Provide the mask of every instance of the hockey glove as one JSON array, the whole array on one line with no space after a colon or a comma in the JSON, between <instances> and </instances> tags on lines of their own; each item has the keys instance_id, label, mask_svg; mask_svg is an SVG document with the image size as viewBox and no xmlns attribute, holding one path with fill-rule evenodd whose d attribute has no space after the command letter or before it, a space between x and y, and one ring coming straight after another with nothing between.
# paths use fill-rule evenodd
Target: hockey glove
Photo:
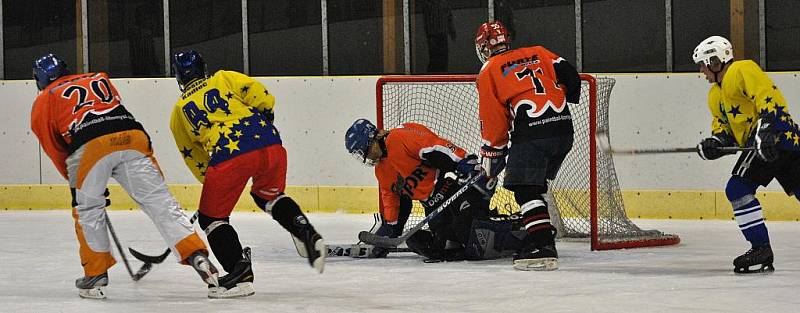
<instances>
[{"instance_id":1,"label":"hockey glove","mask_svg":"<svg viewBox=\"0 0 800 313\"><path fill-rule=\"evenodd\" d=\"M486 171L488 177L492 178L498 176L501 171L505 168L506 164L506 156L508 153L508 148L504 147L500 149L485 145L481 148L480 155L481 153L483 167Z\"/></svg>"},{"instance_id":2,"label":"hockey glove","mask_svg":"<svg viewBox=\"0 0 800 313\"><path fill-rule=\"evenodd\" d=\"M779 157L778 151L776 146L779 139L776 134L773 128L773 123L761 118L758 122L754 138L758 156L767 163L775 160Z\"/></svg>"},{"instance_id":3,"label":"hockey glove","mask_svg":"<svg viewBox=\"0 0 800 313\"><path fill-rule=\"evenodd\" d=\"M716 136L712 136L704 139L697 145L697 152L700 157L705 160L714 160L731 153L729 152L725 152L718 148L722 147L727 146L720 137Z\"/></svg>"},{"instance_id":4,"label":"hockey glove","mask_svg":"<svg viewBox=\"0 0 800 313\"><path fill-rule=\"evenodd\" d=\"M397 231L398 226L389 224L385 222L382 222L381 225L375 232L376 235L394 238L398 237L403 230ZM367 258L384 258L389 254L389 249L375 246L370 252L367 256Z\"/></svg>"},{"instance_id":5,"label":"hockey glove","mask_svg":"<svg viewBox=\"0 0 800 313\"><path fill-rule=\"evenodd\" d=\"M460 181L467 181L472 177L479 174L482 169L480 164L479 164L477 156L470 154L458 162L456 166L456 173Z\"/></svg>"}]
</instances>

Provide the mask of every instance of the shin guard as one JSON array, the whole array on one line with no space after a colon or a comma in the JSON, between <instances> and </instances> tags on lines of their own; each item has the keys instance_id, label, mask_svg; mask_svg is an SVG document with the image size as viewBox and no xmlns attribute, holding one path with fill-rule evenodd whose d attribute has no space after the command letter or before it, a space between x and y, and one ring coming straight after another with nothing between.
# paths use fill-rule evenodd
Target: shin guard
<instances>
[{"instance_id":1,"label":"shin guard","mask_svg":"<svg viewBox=\"0 0 800 313\"><path fill-rule=\"evenodd\" d=\"M199 213L198 217L199 224L206 234L211 249L225 271L229 273L233 271L237 262L243 258L242 253L242 247L235 229L229 223L229 218L212 218Z\"/></svg>"}]
</instances>

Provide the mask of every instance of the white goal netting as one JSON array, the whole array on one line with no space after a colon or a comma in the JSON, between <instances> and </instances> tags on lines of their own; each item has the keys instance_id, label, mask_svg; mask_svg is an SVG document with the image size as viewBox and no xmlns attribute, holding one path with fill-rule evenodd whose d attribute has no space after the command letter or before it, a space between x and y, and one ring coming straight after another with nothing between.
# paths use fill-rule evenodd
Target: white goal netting
<instances>
[{"instance_id":1,"label":"white goal netting","mask_svg":"<svg viewBox=\"0 0 800 313\"><path fill-rule=\"evenodd\" d=\"M556 179L551 182L548 202L553 223L558 230L558 238L589 239L593 250L612 249L674 244L679 242L679 237L654 230L642 230L627 217L614 166L612 156L601 149L597 149L595 131L608 131L608 109L610 96L615 80L611 78L595 77L583 74L580 104L570 107L575 131L575 138L573 149L564 162ZM425 125L444 138L476 155L481 144L480 128L478 118L478 99L474 75L453 75L449 76L395 76L383 77L378 81L377 96L378 128L391 128L406 122L416 122ZM499 187L491 202L491 208L498 208L500 212L513 212L519 209L511 192ZM416 202L406 227L411 227L424 217L424 210Z\"/></svg>"}]
</instances>

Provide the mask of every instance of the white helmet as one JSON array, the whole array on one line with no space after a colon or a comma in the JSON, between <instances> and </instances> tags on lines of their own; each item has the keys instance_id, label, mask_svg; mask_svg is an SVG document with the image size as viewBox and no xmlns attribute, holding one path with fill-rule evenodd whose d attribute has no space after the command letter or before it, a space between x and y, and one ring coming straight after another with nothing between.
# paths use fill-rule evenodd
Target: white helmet
<instances>
[{"instance_id":1,"label":"white helmet","mask_svg":"<svg viewBox=\"0 0 800 313\"><path fill-rule=\"evenodd\" d=\"M696 64L702 62L707 66L711 66L713 57L717 57L723 65L733 59L733 52L731 42L722 36L711 36L701 42L694 50L693 59Z\"/></svg>"}]
</instances>

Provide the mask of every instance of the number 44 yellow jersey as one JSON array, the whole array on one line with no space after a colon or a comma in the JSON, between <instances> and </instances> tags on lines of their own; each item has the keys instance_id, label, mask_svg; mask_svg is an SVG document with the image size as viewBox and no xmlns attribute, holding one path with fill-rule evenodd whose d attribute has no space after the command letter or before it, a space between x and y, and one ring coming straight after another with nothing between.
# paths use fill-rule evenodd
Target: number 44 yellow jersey
<instances>
[{"instance_id":1,"label":"number 44 yellow jersey","mask_svg":"<svg viewBox=\"0 0 800 313\"><path fill-rule=\"evenodd\" d=\"M233 71L218 71L213 76L192 82L186 88L172 111L170 126L177 146L181 153L186 164L199 181L203 182L207 167L220 163L244 153L275 144L282 144L279 134L273 123L273 110L275 99L265 86L249 76Z\"/></svg>"}]
</instances>

